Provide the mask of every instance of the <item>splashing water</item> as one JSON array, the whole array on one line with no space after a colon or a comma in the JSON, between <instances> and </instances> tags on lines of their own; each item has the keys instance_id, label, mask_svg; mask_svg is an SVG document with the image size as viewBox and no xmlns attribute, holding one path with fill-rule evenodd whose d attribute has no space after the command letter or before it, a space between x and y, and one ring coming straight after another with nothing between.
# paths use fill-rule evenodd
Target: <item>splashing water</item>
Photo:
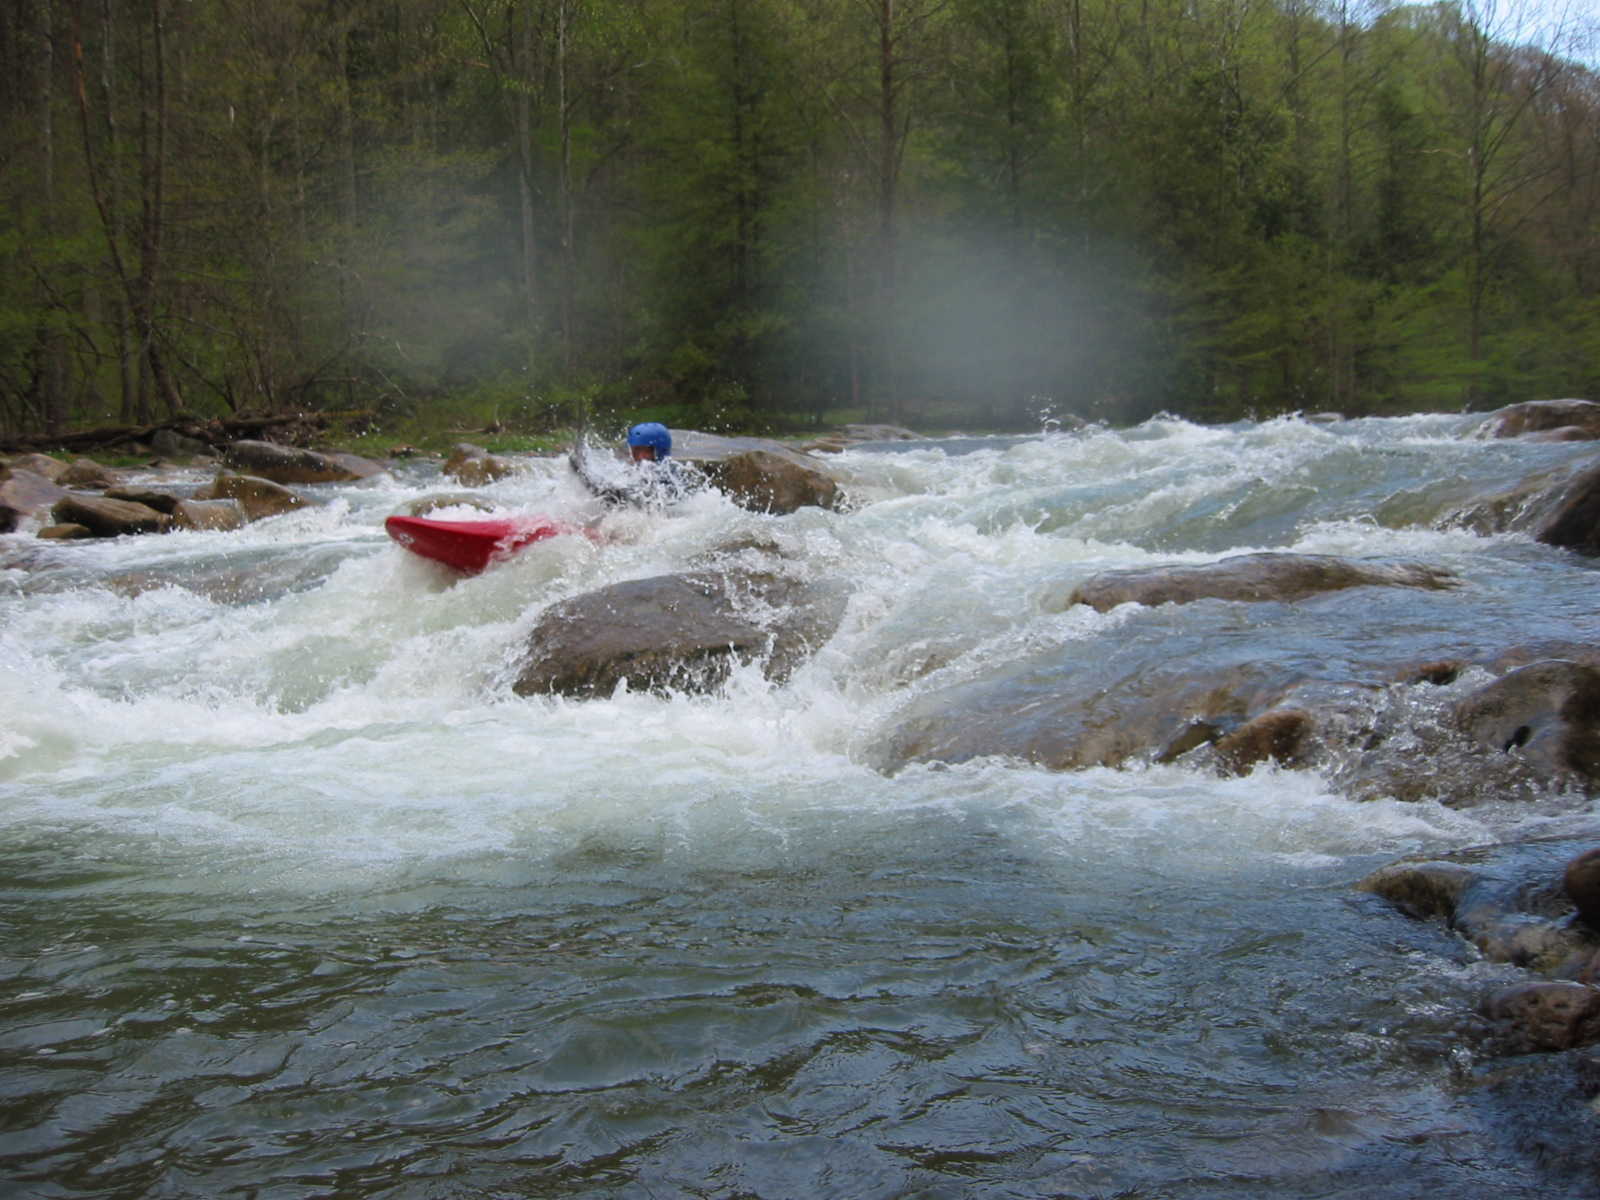
<instances>
[{"instance_id":1,"label":"splashing water","mask_svg":"<svg viewBox=\"0 0 1600 1200\"><path fill-rule=\"evenodd\" d=\"M1483 795L1467 807L1345 795L1336 777L1268 769L1232 780L1173 765L1057 772L994 757L875 771L871 753L918 696L1032 656L1167 655L1184 639L1233 632L1280 660L1436 655L1542 637L1595 640L1591 566L1515 534L1480 536L1440 522L1454 501L1581 461L1582 445L1475 441L1472 418L1436 416L1317 424L1291 419L1213 429L1164 418L1133 429L863 446L836 459L851 501L844 511L759 517L707 490L670 512L600 512L560 459L535 459L480 494L506 512L543 512L597 522L603 539L551 538L479 577L457 579L389 543L382 517L442 485L431 467L413 465L361 485L310 489L324 504L239 530L65 545L0 538L0 849L6 869L1 1174L15 1194L164 1196L715 1195L1294 1196L1549 1193L1462 1068L1460 1025L1490 972L1444 931L1409 921L1349 887L1381 862L1517 834L1593 828L1588 807ZM660 574L757 537L853 592L840 630L781 688L742 668L717 695L520 699L509 686L541 610L606 583ZM1405 591L1263 616L1246 605L1057 612L1046 601L1095 571L1266 549L1415 558L1456 571L1464 584L1447 595Z\"/></svg>"}]
</instances>

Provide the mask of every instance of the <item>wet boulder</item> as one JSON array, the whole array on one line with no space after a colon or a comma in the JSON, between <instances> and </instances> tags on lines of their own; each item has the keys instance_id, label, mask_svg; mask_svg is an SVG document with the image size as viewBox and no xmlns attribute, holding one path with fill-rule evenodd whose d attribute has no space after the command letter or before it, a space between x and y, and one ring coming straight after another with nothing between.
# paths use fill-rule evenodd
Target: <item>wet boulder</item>
<instances>
[{"instance_id":1,"label":"wet boulder","mask_svg":"<svg viewBox=\"0 0 1600 1200\"><path fill-rule=\"evenodd\" d=\"M1317 594L1363 586L1407 587L1434 590L1455 586L1456 578L1446 570L1420 563L1345 559L1335 556L1282 553L1258 553L1233 556L1205 565L1175 564L1106 572L1079 583L1061 601L1046 601L1046 609L1064 609L1085 604L1103 613L1128 602L1148 606L1188 603L1203 599L1292 602Z\"/></svg>"},{"instance_id":2,"label":"wet boulder","mask_svg":"<svg viewBox=\"0 0 1600 1200\"><path fill-rule=\"evenodd\" d=\"M786 514L808 506L832 509L838 504L839 490L837 482L820 469L770 450L756 449L733 454L725 458L702 463L700 468L713 485L742 507L760 512Z\"/></svg>"},{"instance_id":3,"label":"wet boulder","mask_svg":"<svg viewBox=\"0 0 1600 1200\"><path fill-rule=\"evenodd\" d=\"M179 502L178 496L155 489L138 486L118 486L106 490L104 494L108 498L138 503L170 515L175 512Z\"/></svg>"},{"instance_id":4,"label":"wet boulder","mask_svg":"<svg viewBox=\"0 0 1600 1200\"><path fill-rule=\"evenodd\" d=\"M68 522L54 524L41 528L36 536L41 539L63 541L92 539L97 536L96 532L85 525Z\"/></svg>"},{"instance_id":5,"label":"wet boulder","mask_svg":"<svg viewBox=\"0 0 1600 1200\"><path fill-rule=\"evenodd\" d=\"M238 502L249 522L285 513L308 506L311 502L304 497L273 481L223 470L219 472L214 481L195 492L194 500L217 500L230 499Z\"/></svg>"},{"instance_id":6,"label":"wet boulder","mask_svg":"<svg viewBox=\"0 0 1600 1200\"><path fill-rule=\"evenodd\" d=\"M1589 556L1600 555L1600 466L1594 466L1541 493L1529 507L1532 514L1526 521L1539 542Z\"/></svg>"},{"instance_id":7,"label":"wet boulder","mask_svg":"<svg viewBox=\"0 0 1600 1200\"><path fill-rule=\"evenodd\" d=\"M834 631L843 613L843 590L778 574L707 571L627 581L554 605L543 614L530 635L528 654L513 686L518 695L556 694L580 698L607 697L625 679L630 688L654 691L708 691L722 685L735 665L759 660L766 677L781 682Z\"/></svg>"},{"instance_id":8,"label":"wet boulder","mask_svg":"<svg viewBox=\"0 0 1600 1200\"><path fill-rule=\"evenodd\" d=\"M513 474L518 470L512 462L492 454L483 448L469 443L461 443L454 446L441 469L441 473L466 487L481 487Z\"/></svg>"},{"instance_id":9,"label":"wet boulder","mask_svg":"<svg viewBox=\"0 0 1600 1200\"><path fill-rule=\"evenodd\" d=\"M356 482L382 473L385 469L380 465L355 455L329 454L262 441L242 440L231 443L224 456L224 464L234 472L283 484L306 484Z\"/></svg>"},{"instance_id":10,"label":"wet boulder","mask_svg":"<svg viewBox=\"0 0 1600 1200\"><path fill-rule=\"evenodd\" d=\"M89 529L95 537L106 537L165 532L171 527L171 516L142 504L105 497L70 493L52 505L51 516L57 525L74 524Z\"/></svg>"},{"instance_id":11,"label":"wet boulder","mask_svg":"<svg viewBox=\"0 0 1600 1200\"><path fill-rule=\"evenodd\" d=\"M1591 931L1600 936L1600 849L1592 849L1580 854L1568 862L1563 874L1563 889L1574 906L1580 919L1588 925Z\"/></svg>"},{"instance_id":12,"label":"wet boulder","mask_svg":"<svg viewBox=\"0 0 1600 1200\"><path fill-rule=\"evenodd\" d=\"M118 486L122 478L120 473L87 458L80 458L73 461L55 477L55 482L67 488L104 490Z\"/></svg>"},{"instance_id":13,"label":"wet boulder","mask_svg":"<svg viewBox=\"0 0 1600 1200\"><path fill-rule=\"evenodd\" d=\"M726 437L690 430L673 432L673 457L695 468L735 503L757 512L790 513L802 507L838 508L842 498L840 480L814 455L776 441L745 437Z\"/></svg>"},{"instance_id":14,"label":"wet boulder","mask_svg":"<svg viewBox=\"0 0 1600 1200\"><path fill-rule=\"evenodd\" d=\"M1491 413L1480 428L1480 435L1489 438L1509 438L1535 436L1545 440L1589 440L1600 438L1600 404L1582 399L1554 399L1514 404Z\"/></svg>"},{"instance_id":15,"label":"wet boulder","mask_svg":"<svg viewBox=\"0 0 1600 1200\"><path fill-rule=\"evenodd\" d=\"M248 521L243 504L239 500L231 498L206 500L185 499L177 501L172 514L174 528L192 531L230 531L243 527Z\"/></svg>"},{"instance_id":16,"label":"wet boulder","mask_svg":"<svg viewBox=\"0 0 1600 1200\"><path fill-rule=\"evenodd\" d=\"M1569 838L1475 847L1435 857L1403 859L1375 870L1356 885L1358 890L1381 897L1412 918L1442 922L1488 961L1513 965L1547 978L1589 981L1600 949L1600 935L1575 919L1574 905L1563 884L1568 865L1590 848Z\"/></svg>"},{"instance_id":17,"label":"wet boulder","mask_svg":"<svg viewBox=\"0 0 1600 1200\"><path fill-rule=\"evenodd\" d=\"M1569 660L1547 660L1516 668L1456 703L1453 717L1458 728L1484 748L1518 758L1553 783L1591 787L1600 782L1600 667Z\"/></svg>"},{"instance_id":18,"label":"wet boulder","mask_svg":"<svg viewBox=\"0 0 1600 1200\"><path fill-rule=\"evenodd\" d=\"M1484 1015L1501 1027L1500 1034L1507 1052L1566 1051L1600 1042L1600 988L1572 981L1540 980L1515 985L1492 994L1484 1002Z\"/></svg>"},{"instance_id":19,"label":"wet boulder","mask_svg":"<svg viewBox=\"0 0 1600 1200\"><path fill-rule=\"evenodd\" d=\"M15 532L21 517L21 512L4 504L0 504L0 534Z\"/></svg>"}]
</instances>

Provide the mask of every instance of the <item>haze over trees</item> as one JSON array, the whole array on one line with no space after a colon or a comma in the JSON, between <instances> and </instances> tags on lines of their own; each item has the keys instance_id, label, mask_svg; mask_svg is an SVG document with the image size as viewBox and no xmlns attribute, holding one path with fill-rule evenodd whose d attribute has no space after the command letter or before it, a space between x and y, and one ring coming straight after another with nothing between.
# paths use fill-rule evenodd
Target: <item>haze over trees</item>
<instances>
[{"instance_id":1,"label":"haze over trees","mask_svg":"<svg viewBox=\"0 0 1600 1200\"><path fill-rule=\"evenodd\" d=\"M529 427L569 421L584 399L722 429L837 412L908 423L1031 428L1054 413L1127 421L1170 409L1202 420L1321 408L1357 415L1600 393L1600 96L1591 19L1535 28L1518 0L1473 0L1393 7L1353 0L58 0L7 0L1 11L0 431L58 432L77 425L304 409L413 414L464 404Z\"/></svg>"}]
</instances>

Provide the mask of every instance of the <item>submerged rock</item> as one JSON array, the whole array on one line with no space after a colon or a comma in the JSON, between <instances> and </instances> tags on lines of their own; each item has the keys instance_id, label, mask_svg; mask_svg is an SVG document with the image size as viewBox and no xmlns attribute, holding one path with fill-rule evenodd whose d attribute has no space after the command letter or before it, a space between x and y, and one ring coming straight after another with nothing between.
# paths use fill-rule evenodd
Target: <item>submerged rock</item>
<instances>
[{"instance_id":1,"label":"submerged rock","mask_svg":"<svg viewBox=\"0 0 1600 1200\"><path fill-rule=\"evenodd\" d=\"M1401 860L1375 871L1357 884L1358 889L1382 897L1413 918L1442 921L1487 961L1516 966L1540 977L1491 991L1482 1001L1481 1011L1495 1025L1501 1048L1511 1052L1556 1051L1600 1043L1600 989L1594 986L1600 966L1600 933L1574 917L1574 902L1565 880L1588 874L1589 864L1600 860L1600 850L1586 849L1573 857L1577 842L1557 840L1473 848L1432 859Z\"/></svg>"},{"instance_id":2,"label":"submerged rock","mask_svg":"<svg viewBox=\"0 0 1600 1200\"><path fill-rule=\"evenodd\" d=\"M461 443L454 446L440 472L463 486L480 487L516 473L517 467L507 460L491 454L483 448L469 443Z\"/></svg>"}]
</instances>

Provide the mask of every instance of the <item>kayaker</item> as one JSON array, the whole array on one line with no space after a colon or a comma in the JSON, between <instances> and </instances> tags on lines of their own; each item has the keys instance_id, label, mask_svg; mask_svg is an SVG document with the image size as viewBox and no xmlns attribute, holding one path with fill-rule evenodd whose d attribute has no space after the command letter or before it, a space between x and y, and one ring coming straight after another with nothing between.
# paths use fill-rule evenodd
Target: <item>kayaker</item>
<instances>
[{"instance_id":1,"label":"kayaker","mask_svg":"<svg viewBox=\"0 0 1600 1200\"><path fill-rule=\"evenodd\" d=\"M630 504L642 507L661 507L681 500L699 484L698 472L671 459L672 437L666 426L658 422L642 422L631 427L626 435L632 466L620 479L596 470L588 455L581 434L569 461L588 488L602 499L614 504Z\"/></svg>"}]
</instances>

